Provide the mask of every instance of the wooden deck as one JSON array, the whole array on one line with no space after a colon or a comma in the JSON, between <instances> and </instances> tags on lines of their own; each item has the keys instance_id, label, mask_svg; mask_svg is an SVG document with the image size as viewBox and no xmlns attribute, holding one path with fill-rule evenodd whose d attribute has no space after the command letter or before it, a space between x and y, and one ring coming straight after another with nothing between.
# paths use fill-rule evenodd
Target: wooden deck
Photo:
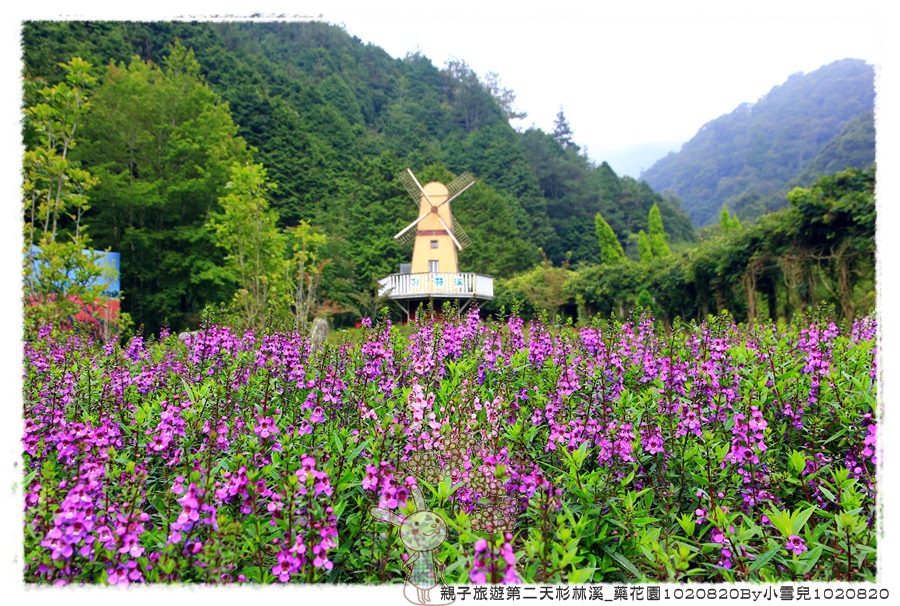
<instances>
[{"instance_id":1,"label":"wooden deck","mask_svg":"<svg viewBox=\"0 0 900 606\"><path fill-rule=\"evenodd\" d=\"M451 299L472 298L482 300L490 300L494 298L493 277L471 273L409 273L407 274L392 274L380 280L379 295L394 299L453 298Z\"/></svg>"}]
</instances>

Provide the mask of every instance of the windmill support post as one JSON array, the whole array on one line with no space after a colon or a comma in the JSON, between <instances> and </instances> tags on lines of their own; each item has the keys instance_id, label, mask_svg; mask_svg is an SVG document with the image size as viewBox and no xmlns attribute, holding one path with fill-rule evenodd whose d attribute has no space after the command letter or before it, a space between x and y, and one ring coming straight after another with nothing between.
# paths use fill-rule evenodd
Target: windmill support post
<instances>
[{"instance_id":1,"label":"windmill support post","mask_svg":"<svg viewBox=\"0 0 900 606\"><path fill-rule=\"evenodd\" d=\"M389 298L389 300L401 311L404 323L408 323L412 321L416 310L427 301L427 307L432 310L437 310L434 303L435 297L421 298ZM458 314L462 315L472 303L476 303L480 300L473 296L471 297L442 297L437 300L446 300L458 302Z\"/></svg>"},{"instance_id":2,"label":"windmill support post","mask_svg":"<svg viewBox=\"0 0 900 606\"><path fill-rule=\"evenodd\" d=\"M390 299L403 313L405 318L404 323L409 323L411 319L411 314L408 308L401 305L399 301L395 299Z\"/></svg>"}]
</instances>

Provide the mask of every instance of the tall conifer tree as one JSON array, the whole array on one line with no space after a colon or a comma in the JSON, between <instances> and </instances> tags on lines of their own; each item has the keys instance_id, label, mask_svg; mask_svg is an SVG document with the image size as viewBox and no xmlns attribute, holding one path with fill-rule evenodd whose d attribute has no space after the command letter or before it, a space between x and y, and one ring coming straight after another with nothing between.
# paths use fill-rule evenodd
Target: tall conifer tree
<instances>
[{"instance_id":1,"label":"tall conifer tree","mask_svg":"<svg viewBox=\"0 0 900 606\"><path fill-rule=\"evenodd\" d=\"M658 204L654 203L649 212L648 223L649 221L649 234L650 244L654 257L659 258L667 256L671 253L667 243L661 215Z\"/></svg>"},{"instance_id":2,"label":"tall conifer tree","mask_svg":"<svg viewBox=\"0 0 900 606\"><path fill-rule=\"evenodd\" d=\"M622 247L611 227L603 218L601 214L597 213L595 217L595 227L601 253L602 264L611 265L623 262L627 259Z\"/></svg>"}]
</instances>

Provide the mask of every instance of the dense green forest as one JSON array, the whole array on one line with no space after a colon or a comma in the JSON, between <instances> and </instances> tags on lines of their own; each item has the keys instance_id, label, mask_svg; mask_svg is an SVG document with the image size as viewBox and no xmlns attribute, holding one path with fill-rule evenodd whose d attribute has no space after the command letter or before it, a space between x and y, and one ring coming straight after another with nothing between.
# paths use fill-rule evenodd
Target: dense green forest
<instances>
[{"instance_id":1,"label":"dense green forest","mask_svg":"<svg viewBox=\"0 0 900 606\"><path fill-rule=\"evenodd\" d=\"M301 326L316 313L346 324L378 311L375 283L411 255L391 237L416 215L396 175L410 166L422 180L448 180L468 169L478 181L454 206L454 214L475 243L460 254L461 269L496 276L498 298L485 308L493 312L519 303L530 311L626 314L636 303L653 309L661 319L687 318L727 309L740 319L785 316L816 302L835 303L847 317L874 301L874 169L845 173L813 185L814 169L830 174L848 149L864 154L870 123L835 120L846 135L843 141L828 137L799 183L813 187L791 193L791 206L749 225L724 211L721 223L698 236L677 198L587 159L560 110L552 132L512 129L508 120L516 115L515 98L494 73L480 76L460 61L439 68L419 53L395 60L377 46L365 45L341 28L323 23L221 23L29 22L23 28L26 123L26 193L54 171L82 170L67 213L57 202L60 234L89 236L92 247L121 252L122 310L147 332L197 327L207 306L231 303L259 323L262 309L294 317ZM71 99L78 98L78 125L64 152L39 119L57 116L64 125ZM86 63L76 83L67 64L74 56ZM61 153L62 166L39 161ZM245 246L260 242L251 264ZM795 169L783 179L801 178Z\"/></svg>"},{"instance_id":2,"label":"dense green forest","mask_svg":"<svg viewBox=\"0 0 900 606\"><path fill-rule=\"evenodd\" d=\"M724 208L714 232L694 247L677 254L651 254L637 263L619 256L610 263L585 265L572 269L544 265L504 283L498 302L511 306L517 301L527 301L530 312L543 310L552 315L569 307L581 317L598 314L623 318L637 304L664 321L701 318L726 311L741 321L789 319L795 314L823 304L833 306L837 315L850 320L873 309L875 305L875 167L864 170L852 169L820 178L811 188L795 188L789 195L789 207L765 215L752 224L742 225L735 215Z\"/></svg>"},{"instance_id":3,"label":"dense green forest","mask_svg":"<svg viewBox=\"0 0 900 606\"><path fill-rule=\"evenodd\" d=\"M743 104L731 113L710 121L678 152L673 152L642 173L641 178L658 191L670 192L682 201L683 207L697 227L715 223L724 204L744 219L754 219L765 213L786 206L788 192L796 186L809 186L820 176L851 168L864 168L875 162L874 103L874 68L860 60L846 59L829 64L809 74L796 74L753 104Z\"/></svg>"}]
</instances>

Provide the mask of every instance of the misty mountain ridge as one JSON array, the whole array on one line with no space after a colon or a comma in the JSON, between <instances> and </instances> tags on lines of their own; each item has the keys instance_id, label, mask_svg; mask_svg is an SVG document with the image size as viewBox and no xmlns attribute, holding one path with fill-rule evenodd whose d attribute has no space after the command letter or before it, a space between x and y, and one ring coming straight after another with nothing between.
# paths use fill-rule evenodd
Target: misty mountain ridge
<instances>
[{"instance_id":1,"label":"misty mountain ridge","mask_svg":"<svg viewBox=\"0 0 900 606\"><path fill-rule=\"evenodd\" d=\"M615 170L618 175L639 178L643 172L669 153L676 151L681 148L683 141L657 141L638 144L618 151L606 154L605 161Z\"/></svg>"},{"instance_id":2,"label":"misty mountain ridge","mask_svg":"<svg viewBox=\"0 0 900 606\"><path fill-rule=\"evenodd\" d=\"M862 169L875 161L874 114L874 68L861 60L844 58L807 74L794 74L755 103L743 103L733 111L706 124L677 152L670 153L640 175L655 190L678 197L695 226L700 227L717 221L722 206L726 205L743 219L752 219L787 205L786 193L794 187L808 185L817 177L850 167Z\"/></svg>"}]
</instances>

